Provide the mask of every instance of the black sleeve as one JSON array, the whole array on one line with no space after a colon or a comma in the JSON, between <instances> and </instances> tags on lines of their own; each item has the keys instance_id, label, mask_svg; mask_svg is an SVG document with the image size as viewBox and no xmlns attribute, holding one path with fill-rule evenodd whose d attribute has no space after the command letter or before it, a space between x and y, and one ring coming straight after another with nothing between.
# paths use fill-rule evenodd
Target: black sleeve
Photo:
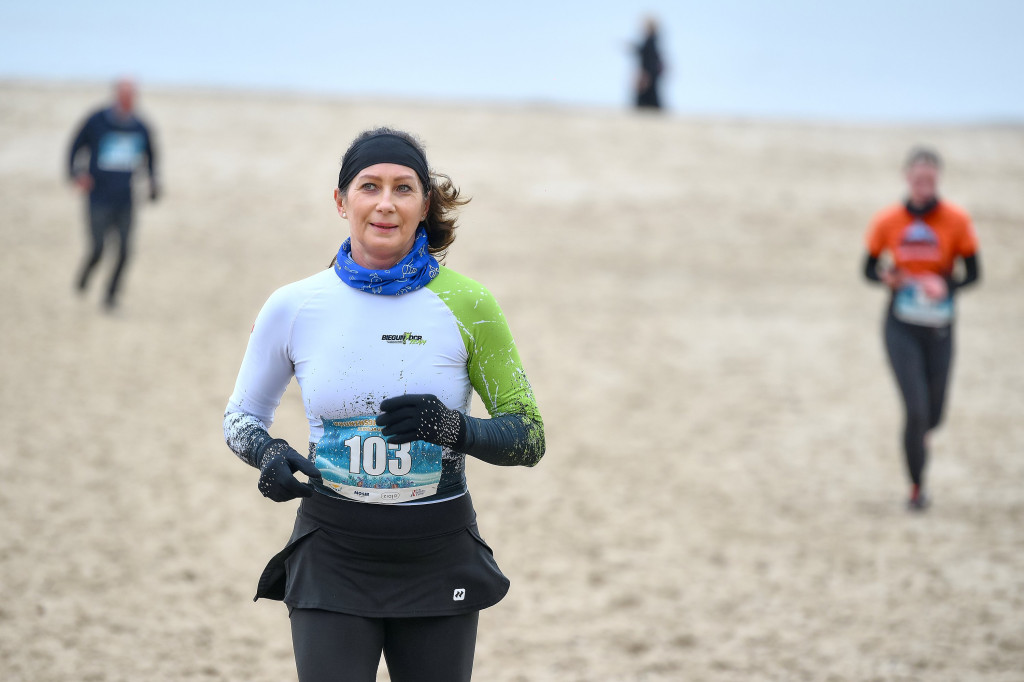
<instances>
[{"instance_id":1,"label":"black sleeve","mask_svg":"<svg viewBox=\"0 0 1024 682\"><path fill-rule=\"evenodd\" d=\"M501 466L533 466L539 462L545 452L545 444L543 426L526 416L517 414L505 414L486 419L461 415L464 427L464 431L455 450L470 455L488 463Z\"/></svg>"},{"instance_id":2,"label":"black sleeve","mask_svg":"<svg viewBox=\"0 0 1024 682\"><path fill-rule=\"evenodd\" d=\"M149 177L151 184L156 184L157 182L155 167L156 169L156 152L155 145L153 141L153 137L148 128L145 129L147 166Z\"/></svg>"},{"instance_id":3,"label":"black sleeve","mask_svg":"<svg viewBox=\"0 0 1024 682\"><path fill-rule=\"evenodd\" d=\"M879 257L868 253L864 262L863 273L865 278L873 282L882 283L882 280L878 272L878 267Z\"/></svg>"},{"instance_id":4,"label":"black sleeve","mask_svg":"<svg viewBox=\"0 0 1024 682\"><path fill-rule=\"evenodd\" d=\"M964 268L964 275L962 279L950 281L951 289L956 290L977 283L980 279L980 264L978 254L976 253L963 258Z\"/></svg>"},{"instance_id":5,"label":"black sleeve","mask_svg":"<svg viewBox=\"0 0 1024 682\"><path fill-rule=\"evenodd\" d=\"M67 168L68 177L72 179L75 175L75 159L80 150L91 146L90 141L93 118L91 115L82 125L76 134L72 143L68 157Z\"/></svg>"}]
</instances>

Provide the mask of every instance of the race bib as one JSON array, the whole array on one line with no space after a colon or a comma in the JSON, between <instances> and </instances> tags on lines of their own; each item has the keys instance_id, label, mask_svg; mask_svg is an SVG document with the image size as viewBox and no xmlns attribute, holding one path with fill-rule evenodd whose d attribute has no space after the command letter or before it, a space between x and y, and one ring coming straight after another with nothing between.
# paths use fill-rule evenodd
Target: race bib
<instances>
[{"instance_id":1,"label":"race bib","mask_svg":"<svg viewBox=\"0 0 1024 682\"><path fill-rule=\"evenodd\" d=\"M324 433L316 446L315 464L322 474L323 484L344 497L363 502L390 504L425 498L435 493L441 476L442 460L442 446L419 441L399 445L387 443L375 421L375 415L342 419L322 419Z\"/></svg>"},{"instance_id":2,"label":"race bib","mask_svg":"<svg viewBox=\"0 0 1024 682\"><path fill-rule=\"evenodd\" d=\"M897 319L910 324L933 327L946 327L952 322L954 311L953 298L948 294L943 298L935 299L928 296L920 282L912 281L896 291L893 306L893 313Z\"/></svg>"},{"instance_id":3,"label":"race bib","mask_svg":"<svg viewBox=\"0 0 1024 682\"><path fill-rule=\"evenodd\" d=\"M101 171L131 172L141 163L144 152L144 139L140 133L116 132L111 132L103 135L98 145L97 166Z\"/></svg>"}]
</instances>

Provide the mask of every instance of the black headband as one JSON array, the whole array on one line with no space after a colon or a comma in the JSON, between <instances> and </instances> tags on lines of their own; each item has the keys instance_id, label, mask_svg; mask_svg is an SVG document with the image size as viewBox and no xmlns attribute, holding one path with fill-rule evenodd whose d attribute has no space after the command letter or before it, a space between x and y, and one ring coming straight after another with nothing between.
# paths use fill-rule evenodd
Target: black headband
<instances>
[{"instance_id":1,"label":"black headband","mask_svg":"<svg viewBox=\"0 0 1024 682\"><path fill-rule=\"evenodd\" d=\"M411 142L397 135L385 133L354 142L344 155L338 181L338 188L345 188L364 168L381 163L390 163L405 166L415 171L421 182L424 193L429 193L430 189L429 173L425 157Z\"/></svg>"}]
</instances>

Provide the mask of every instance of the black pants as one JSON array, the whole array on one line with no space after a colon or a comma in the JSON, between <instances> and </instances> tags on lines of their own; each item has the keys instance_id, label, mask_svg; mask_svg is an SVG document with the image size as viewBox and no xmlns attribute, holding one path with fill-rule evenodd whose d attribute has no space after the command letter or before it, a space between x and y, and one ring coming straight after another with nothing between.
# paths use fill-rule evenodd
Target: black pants
<instances>
[{"instance_id":1,"label":"black pants","mask_svg":"<svg viewBox=\"0 0 1024 682\"><path fill-rule=\"evenodd\" d=\"M396 618L369 618L316 609L291 609L290 616L294 653L300 682L373 682L383 652L392 682L468 682L471 678L479 612L452 616Z\"/></svg>"},{"instance_id":2,"label":"black pants","mask_svg":"<svg viewBox=\"0 0 1024 682\"><path fill-rule=\"evenodd\" d=\"M660 109L661 107L658 85L658 76L648 74L648 84L637 92L636 101L637 108L645 108Z\"/></svg>"},{"instance_id":3,"label":"black pants","mask_svg":"<svg viewBox=\"0 0 1024 682\"><path fill-rule=\"evenodd\" d=\"M922 485L923 473L927 460L926 433L941 423L953 355L953 327L934 328L907 324L898 320L890 312L885 323L885 343L889 359L904 402L905 412L904 446L909 474L913 485Z\"/></svg>"},{"instance_id":4,"label":"black pants","mask_svg":"<svg viewBox=\"0 0 1024 682\"><path fill-rule=\"evenodd\" d=\"M119 251L118 260L108 285L107 303L115 302L121 276L129 255L129 239L132 223L132 206L130 202L105 203L89 202L89 224L91 239L91 250L87 252L78 282L79 289L85 290L92 272L101 259L107 233L116 230L119 238Z\"/></svg>"}]
</instances>

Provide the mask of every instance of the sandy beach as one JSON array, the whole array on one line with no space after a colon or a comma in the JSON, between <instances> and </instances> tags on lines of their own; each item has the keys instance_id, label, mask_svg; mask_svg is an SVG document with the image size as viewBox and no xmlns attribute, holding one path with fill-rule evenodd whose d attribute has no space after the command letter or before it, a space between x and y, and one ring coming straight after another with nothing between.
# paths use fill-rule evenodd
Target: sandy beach
<instances>
[{"instance_id":1,"label":"sandy beach","mask_svg":"<svg viewBox=\"0 0 1024 682\"><path fill-rule=\"evenodd\" d=\"M792 680L814 682L913 681L1020 682L1024 671L1024 126L924 127L701 119L555 107L380 101L141 88L140 109L157 133L165 193L159 203L138 203L134 249L120 309L107 315L99 304L112 259L105 261L85 297L71 286L86 246L82 200L64 179L65 155L74 127L108 96L107 86L0 82L0 379L0 678L9 681L296 680L286 608L278 602L252 601L259 572L290 534L296 503L271 504L256 489L257 474L226 449L220 425L254 317L272 290L326 267L347 231L331 203L340 155L358 131L381 123L404 127L423 138L432 164L472 196L446 264L488 286L505 309L546 422L547 456L535 469L504 469L470 461L468 474L482 532L513 585L507 599L482 614L474 680L503 682ZM954 372L946 423L933 437L929 480L935 506L924 516L906 513L900 405L880 340L885 293L860 277L864 230L874 213L904 192L899 165L910 144L934 144L947 159L942 193L972 213L981 244L983 283L960 297ZM274 434L302 445L308 437L298 386L291 384L278 413Z\"/></svg>"}]
</instances>

